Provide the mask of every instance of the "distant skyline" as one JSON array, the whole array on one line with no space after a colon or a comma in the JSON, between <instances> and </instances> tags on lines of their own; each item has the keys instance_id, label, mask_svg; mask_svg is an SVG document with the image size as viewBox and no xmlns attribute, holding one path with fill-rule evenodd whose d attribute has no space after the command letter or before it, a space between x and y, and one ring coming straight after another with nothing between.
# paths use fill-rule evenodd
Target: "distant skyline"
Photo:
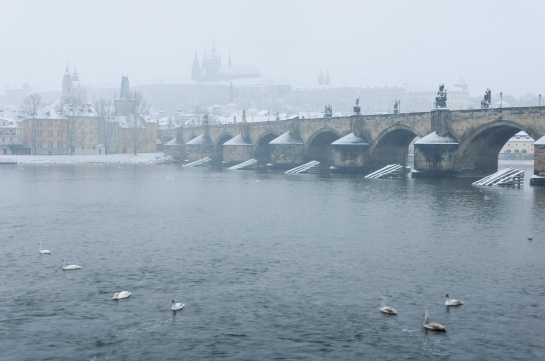
<instances>
[{"instance_id":1,"label":"distant skyline","mask_svg":"<svg viewBox=\"0 0 545 361\"><path fill-rule=\"evenodd\" d=\"M461 76L469 86L471 96L481 96L487 88L519 97L527 93L545 94L544 50L545 26L541 16L545 11L545 2L527 0L471 1L402 0L344 1L279 0L270 2L243 0L217 1L143 1L113 0L73 1L1 0L0 31L0 93L8 86L20 86L25 82L43 89L61 89L62 78L67 62L71 72L76 67L83 85L119 84L123 73L128 73L131 83L190 79L194 51L201 61L203 52L209 53L213 42L225 65L230 52L233 65L255 64L263 76L279 82L286 81L293 86L317 87L319 72L329 73L332 86L403 86L415 90L435 90L440 82L452 87Z\"/></svg>"}]
</instances>

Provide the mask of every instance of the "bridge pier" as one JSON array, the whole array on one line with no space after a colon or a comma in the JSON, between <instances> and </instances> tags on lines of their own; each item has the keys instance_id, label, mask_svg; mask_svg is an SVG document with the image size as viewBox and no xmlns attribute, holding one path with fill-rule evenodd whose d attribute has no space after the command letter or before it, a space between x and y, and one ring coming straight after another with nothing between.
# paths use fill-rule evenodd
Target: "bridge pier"
<instances>
[{"instance_id":1,"label":"bridge pier","mask_svg":"<svg viewBox=\"0 0 545 361\"><path fill-rule=\"evenodd\" d=\"M332 160L332 165L337 171L348 172L361 172L367 164L367 153L369 146L367 140L361 137L356 136L353 132L335 141L331 144Z\"/></svg>"},{"instance_id":2,"label":"bridge pier","mask_svg":"<svg viewBox=\"0 0 545 361\"><path fill-rule=\"evenodd\" d=\"M288 131L269 142L269 146L271 158L271 162L274 168L283 169L288 169L304 163L304 143L297 132Z\"/></svg>"},{"instance_id":3,"label":"bridge pier","mask_svg":"<svg viewBox=\"0 0 545 361\"><path fill-rule=\"evenodd\" d=\"M460 143L449 133L450 114L450 110L445 108L438 108L431 111L431 133L415 142L414 147L414 171L412 174L412 178L435 177L454 177L458 175L457 169L455 168L454 155L458 148Z\"/></svg>"},{"instance_id":4,"label":"bridge pier","mask_svg":"<svg viewBox=\"0 0 545 361\"><path fill-rule=\"evenodd\" d=\"M254 158L254 147L252 143L249 139L245 139L241 133L223 144L223 166L229 166L234 165L250 159Z\"/></svg>"},{"instance_id":5,"label":"bridge pier","mask_svg":"<svg viewBox=\"0 0 545 361\"><path fill-rule=\"evenodd\" d=\"M534 176L530 180L530 185L537 186L545 186L545 136L543 136L534 143Z\"/></svg>"},{"instance_id":6,"label":"bridge pier","mask_svg":"<svg viewBox=\"0 0 545 361\"><path fill-rule=\"evenodd\" d=\"M165 145L164 152L165 157L171 156L178 161L182 161L186 159L185 144L183 137L184 131L183 125L182 127L177 128L176 137Z\"/></svg>"},{"instance_id":7,"label":"bridge pier","mask_svg":"<svg viewBox=\"0 0 545 361\"><path fill-rule=\"evenodd\" d=\"M184 160L195 161L206 157L213 158L214 152L214 146L209 135L203 134L194 138L186 143L186 159Z\"/></svg>"}]
</instances>

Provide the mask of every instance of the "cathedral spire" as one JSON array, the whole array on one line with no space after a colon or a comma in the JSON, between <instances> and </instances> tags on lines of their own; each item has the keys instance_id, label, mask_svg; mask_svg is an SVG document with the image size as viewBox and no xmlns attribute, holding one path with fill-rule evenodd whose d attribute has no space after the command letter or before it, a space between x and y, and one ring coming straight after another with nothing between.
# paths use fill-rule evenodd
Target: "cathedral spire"
<instances>
[{"instance_id":1,"label":"cathedral spire","mask_svg":"<svg viewBox=\"0 0 545 361\"><path fill-rule=\"evenodd\" d=\"M199 61L197 55L197 51L195 50L193 62L192 67L191 75L191 79L195 81L199 81L201 76L201 73Z\"/></svg>"}]
</instances>

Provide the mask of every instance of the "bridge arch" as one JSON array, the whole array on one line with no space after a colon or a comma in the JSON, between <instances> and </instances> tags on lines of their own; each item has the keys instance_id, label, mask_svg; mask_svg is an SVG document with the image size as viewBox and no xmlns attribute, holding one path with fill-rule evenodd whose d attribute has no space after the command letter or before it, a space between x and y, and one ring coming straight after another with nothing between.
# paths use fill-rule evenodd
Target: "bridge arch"
<instances>
[{"instance_id":1,"label":"bridge arch","mask_svg":"<svg viewBox=\"0 0 545 361\"><path fill-rule=\"evenodd\" d=\"M422 137L422 134L412 127L402 124L396 124L386 128L378 134L375 140L371 142L369 149L368 168L374 170L381 168L389 164L400 164L407 167L407 161L409 146L416 137Z\"/></svg>"},{"instance_id":2,"label":"bridge arch","mask_svg":"<svg viewBox=\"0 0 545 361\"><path fill-rule=\"evenodd\" d=\"M254 157L258 162L259 165L265 165L269 163L271 159L271 156L269 146L270 141L278 137L278 135L270 130L260 135L259 139L256 142L254 148Z\"/></svg>"},{"instance_id":3,"label":"bridge arch","mask_svg":"<svg viewBox=\"0 0 545 361\"><path fill-rule=\"evenodd\" d=\"M224 132L218 137L216 142L214 145L214 152L212 162L214 164L221 164L223 160L223 144L229 140L232 139L232 135L228 132Z\"/></svg>"},{"instance_id":4,"label":"bridge arch","mask_svg":"<svg viewBox=\"0 0 545 361\"><path fill-rule=\"evenodd\" d=\"M320 162L320 168L329 168L332 164L332 148L331 144L342 136L335 130L327 127L318 130L310 136L304 147L305 161L316 160Z\"/></svg>"},{"instance_id":5,"label":"bridge arch","mask_svg":"<svg viewBox=\"0 0 545 361\"><path fill-rule=\"evenodd\" d=\"M501 149L509 139L521 130L526 132L531 136L532 131L521 124L510 120L499 120L482 125L469 133L458 149L456 160L458 168L462 171L469 169L479 169L485 172L493 172L497 171L498 165L498 155Z\"/></svg>"}]
</instances>

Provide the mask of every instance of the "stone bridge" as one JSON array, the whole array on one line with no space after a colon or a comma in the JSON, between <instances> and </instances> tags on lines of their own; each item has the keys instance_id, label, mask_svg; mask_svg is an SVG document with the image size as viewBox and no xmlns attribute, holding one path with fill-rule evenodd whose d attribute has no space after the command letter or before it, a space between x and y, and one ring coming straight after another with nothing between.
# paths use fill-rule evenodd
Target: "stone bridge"
<instances>
[{"instance_id":1,"label":"stone bridge","mask_svg":"<svg viewBox=\"0 0 545 361\"><path fill-rule=\"evenodd\" d=\"M477 176L490 174L498 170L498 152L513 135L522 130L537 140L545 135L545 107L518 107L451 111L443 108L434 109L430 112L355 116L308 119L295 119L250 123L243 121L237 124L206 125L177 129L177 137L166 146L165 153L183 161L193 161L208 157L216 164L232 165L254 158L258 160L258 164L281 169L291 168L311 160L318 160L323 168L345 171L370 172L392 163L407 165L409 145L417 137L421 138L414 145L414 176L424 177L429 176L442 177Z\"/></svg>"}]
</instances>

